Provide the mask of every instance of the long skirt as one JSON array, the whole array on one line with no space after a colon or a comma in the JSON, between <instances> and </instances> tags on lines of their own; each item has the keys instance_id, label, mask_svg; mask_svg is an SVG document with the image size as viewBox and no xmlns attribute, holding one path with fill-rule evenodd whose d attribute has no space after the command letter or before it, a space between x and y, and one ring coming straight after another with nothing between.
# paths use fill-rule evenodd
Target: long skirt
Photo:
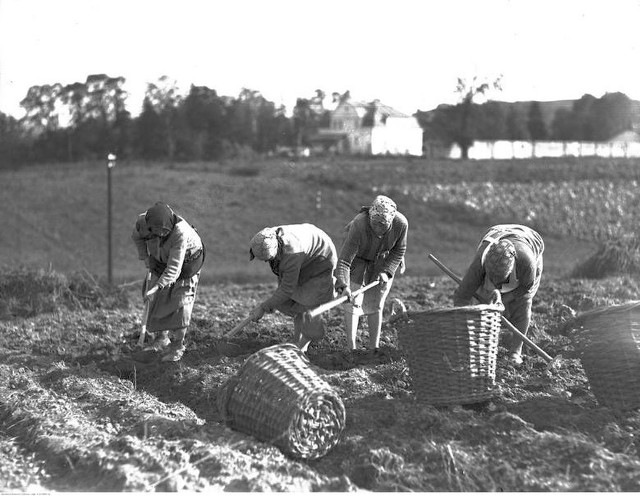
<instances>
[{"instance_id":1,"label":"long skirt","mask_svg":"<svg viewBox=\"0 0 640 496\"><path fill-rule=\"evenodd\" d=\"M306 281L295 288L289 300L288 300L274 308L289 316L294 316L304 312L329 301L334 298L335 294L334 285L333 268L332 268Z\"/></svg>"},{"instance_id":2,"label":"long skirt","mask_svg":"<svg viewBox=\"0 0 640 496\"><path fill-rule=\"evenodd\" d=\"M193 307L196 295L200 274L199 272L189 279L180 279L175 283L160 290L152 297L147 326L148 331L152 332L168 330L176 330L189 326ZM156 283L158 279L154 274L152 276L149 287Z\"/></svg>"}]
</instances>

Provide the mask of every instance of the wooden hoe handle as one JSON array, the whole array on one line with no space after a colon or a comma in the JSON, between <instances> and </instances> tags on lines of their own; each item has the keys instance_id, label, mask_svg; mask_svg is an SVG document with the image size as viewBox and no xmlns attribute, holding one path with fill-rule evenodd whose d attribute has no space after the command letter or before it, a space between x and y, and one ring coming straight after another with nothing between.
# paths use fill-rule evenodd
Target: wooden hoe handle
<instances>
[{"instance_id":1,"label":"wooden hoe handle","mask_svg":"<svg viewBox=\"0 0 640 496\"><path fill-rule=\"evenodd\" d=\"M247 317L238 324L231 330L228 333L224 334L224 337L231 337L237 334L252 321L250 317Z\"/></svg>"},{"instance_id":2,"label":"wooden hoe handle","mask_svg":"<svg viewBox=\"0 0 640 496\"><path fill-rule=\"evenodd\" d=\"M150 299L144 302L144 308L142 318L141 330L140 335L138 341L138 345L141 346L143 345L146 337L147 331L147 326L149 318L149 314L151 303ZM148 290L148 286L151 279L151 272L149 271L146 276L145 281L145 291Z\"/></svg>"},{"instance_id":3,"label":"wooden hoe handle","mask_svg":"<svg viewBox=\"0 0 640 496\"><path fill-rule=\"evenodd\" d=\"M310 311L304 313L306 318L314 317L347 301L348 297L347 296L343 296L319 306ZM251 322L251 317L247 317L231 330L222 336L227 337L225 338L231 337L237 334L247 325ZM356 296L380 283L377 280L353 292L351 296Z\"/></svg>"},{"instance_id":4,"label":"wooden hoe handle","mask_svg":"<svg viewBox=\"0 0 640 496\"><path fill-rule=\"evenodd\" d=\"M349 297L345 296L342 296L329 302L323 304L307 312L307 316L311 318L315 317L347 301ZM366 285L351 293L351 297L355 297L373 287L379 284L379 280L376 280Z\"/></svg>"}]
</instances>

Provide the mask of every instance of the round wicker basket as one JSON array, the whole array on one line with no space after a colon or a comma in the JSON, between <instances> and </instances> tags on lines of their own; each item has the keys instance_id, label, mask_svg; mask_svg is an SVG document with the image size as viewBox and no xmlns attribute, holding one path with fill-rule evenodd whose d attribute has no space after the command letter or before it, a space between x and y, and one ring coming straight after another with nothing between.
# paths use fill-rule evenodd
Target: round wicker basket
<instances>
[{"instance_id":1,"label":"round wicker basket","mask_svg":"<svg viewBox=\"0 0 640 496\"><path fill-rule=\"evenodd\" d=\"M410 313L398 327L399 342L406 354L415 393L418 400L435 405L448 405L476 403L488 400L495 395L495 379L497 352L500 329L501 306L483 305L477 305Z\"/></svg>"},{"instance_id":2,"label":"round wicker basket","mask_svg":"<svg viewBox=\"0 0 640 496\"><path fill-rule=\"evenodd\" d=\"M583 313L576 318L577 328L575 336L575 344L592 391L601 404L617 410L627 410L640 407L640 301L634 301L625 304L596 309Z\"/></svg>"},{"instance_id":3,"label":"round wicker basket","mask_svg":"<svg viewBox=\"0 0 640 496\"><path fill-rule=\"evenodd\" d=\"M307 358L296 345L287 343L264 348L249 357L235 376L224 385L218 395L218 409L225 423L233 429L252 435L260 440L274 444L287 454L295 458L312 459L320 458L336 445L345 426L346 414L342 400L334 390L313 371Z\"/></svg>"}]
</instances>

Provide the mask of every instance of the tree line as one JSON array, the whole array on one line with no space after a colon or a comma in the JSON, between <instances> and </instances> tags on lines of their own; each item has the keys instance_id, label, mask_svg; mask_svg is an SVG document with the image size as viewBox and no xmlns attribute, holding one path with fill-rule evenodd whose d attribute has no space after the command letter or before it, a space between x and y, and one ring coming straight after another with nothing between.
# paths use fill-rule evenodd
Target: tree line
<instances>
[{"instance_id":1,"label":"tree line","mask_svg":"<svg viewBox=\"0 0 640 496\"><path fill-rule=\"evenodd\" d=\"M309 138L320 128L329 126L330 111L324 107L326 94L319 89L310 98L298 97L291 116L287 116L284 108L264 98L259 91L244 88L237 97L221 96L212 88L192 85L186 96L181 93L175 80L165 76L147 85L140 114L133 118L126 105L125 78L97 74L88 76L84 83L36 85L30 88L21 103L26 115L20 119L0 113L0 164L15 164L58 161L69 162L106 157L107 153L114 153L121 158L182 161L213 160L258 154L272 154L283 148L293 150L309 145ZM456 105L441 105L429 112L418 111L414 114L424 131L426 140L436 140L446 144L459 143L464 155L475 139L492 140L561 140L600 141L632 127L633 102L622 93L608 93L601 98L585 95L570 108L557 109L550 127L545 123L539 102L532 102L526 110L505 102L489 101L480 105L474 100L492 89L501 89L499 80L481 83L459 79L457 90L459 101ZM332 93L333 103L350 99L349 91Z\"/></svg>"},{"instance_id":2,"label":"tree line","mask_svg":"<svg viewBox=\"0 0 640 496\"><path fill-rule=\"evenodd\" d=\"M209 160L275 152L281 147L290 149L308 145L308 137L319 127L329 125L329 112L323 105L325 94L319 90L311 98L298 98L291 118L285 114L285 109L264 98L259 91L244 88L237 97L222 96L209 87L192 85L186 96L181 93L175 80L165 76L147 85L140 114L133 118L126 105L125 78L100 74L87 76L85 83L36 85L30 88L21 103L26 115L20 119L0 113L0 163L13 164L59 161L69 162L106 157L107 153L115 153L118 157L148 160L174 160L178 161Z\"/></svg>"},{"instance_id":3,"label":"tree line","mask_svg":"<svg viewBox=\"0 0 640 496\"><path fill-rule=\"evenodd\" d=\"M562 107L553 110L552 119L546 119L543 115L543 105L552 106L553 102L530 102L512 103L496 101L488 101L481 104L475 103L476 99L492 90L501 91L501 77L489 82L475 79L470 81L459 78L456 92L459 96L457 105L439 105L435 110L424 112L418 111L415 115L424 131L425 140L438 141L448 145L456 143L461 147L463 159L468 157L468 151L474 140L543 141L606 141L622 132L633 129L635 108L632 100L621 92L607 93L599 99L587 93L571 103L570 108Z\"/></svg>"}]
</instances>

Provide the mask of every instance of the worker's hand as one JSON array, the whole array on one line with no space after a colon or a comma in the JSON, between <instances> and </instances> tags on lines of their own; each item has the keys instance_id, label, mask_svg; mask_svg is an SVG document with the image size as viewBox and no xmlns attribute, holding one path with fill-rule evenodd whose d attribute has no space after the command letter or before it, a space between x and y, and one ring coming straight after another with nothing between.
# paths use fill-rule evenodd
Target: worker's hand
<instances>
[{"instance_id":1,"label":"worker's hand","mask_svg":"<svg viewBox=\"0 0 640 496\"><path fill-rule=\"evenodd\" d=\"M387 283L390 279L389 275L385 272L381 272L379 276L378 277L378 281L382 284L383 284Z\"/></svg>"},{"instance_id":2,"label":"worker's hand","mask_svg":"<svg viewBox=\"0 0 640 496\"><path fill-rule=\"evenodd\" d=\"M343 284L336 284L336 291L339 297L346 297L348 302L351 302L352 294L352 293L350 289L347 285Z\"/></svg>"},{"instance_id":3,"label":"worker's hand","mask_svg":"<svg viewBox=\"0 0 640 496\"><path fill-rule=\"evenodd\" d=\"M502 302L500 290L494 289L491 293L489 297L488 303L491 305L502 305Z\"/></svg>"},{"instance_id":4,"label":"worker's hand","mask_svg":"<svg viewBox=\"0 0 640 496\"><path fill-rule=\"evenodd\" d=\"M339 297L345 296L347 297L347 301L351 301L351 291L349 287L349 285L342 281L338 280L335 283L335 288L336 292Z\"/></svg>"},{"instance_id":5,"label":"worker's hand","mask_svg":"<svg viewBox=\"0 0 640 496\"><path fill-rule=\"evenodd\" d=\"M156 294L159 289L160 288L156 285L154 285L146 292L144 296L144 300L145 302L148 301Z\"/></svg>"},{"instance_id":6,"label":"worker's hand","mask_svg":"<svg viewBox=\"0 0 640 496\"><path fill-rule=\"evenodd\" d=\"M352 302L353 298L351 289L348 287L344 287L341 292L341 296L345 296L347 298L347 302Z\"/></svg>"},{"instance_id":7,"label":"worker's hand","mask_svg":"<svg viewBox=\"0 0 640 496\"><path fill-rule=\"evenodd\" d=\"M265 312L262 306L258 305L252 309L249 315L250 320L254 322L256 322L260 320L263 316Z\"/></svg>"}]
</instances>

